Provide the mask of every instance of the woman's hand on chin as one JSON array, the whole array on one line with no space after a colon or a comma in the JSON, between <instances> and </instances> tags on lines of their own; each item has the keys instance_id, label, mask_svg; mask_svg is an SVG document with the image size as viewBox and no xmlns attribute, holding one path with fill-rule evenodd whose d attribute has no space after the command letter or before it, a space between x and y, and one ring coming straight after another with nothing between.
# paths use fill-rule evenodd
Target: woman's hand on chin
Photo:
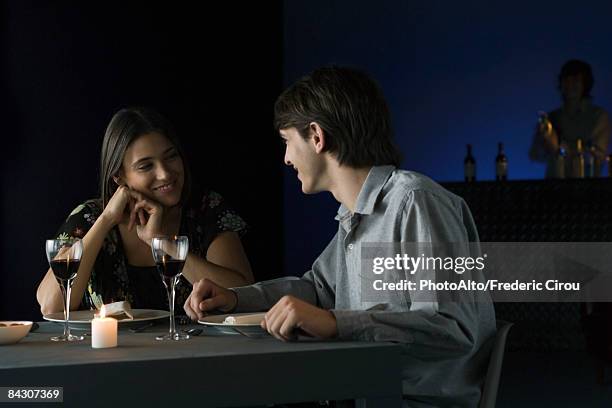
<instances>
[{"instance_id":1,"label":"woman's hand on chin","mask_svg":"<svg viewBox=\"0 0 612 408\"><path fill-rule=\"evenodd\" d=\"M113 227L117 225L123 221L125 216L125 212L129 202L131 201L131 197L129 188L125 186L119 186L111 198L102 212L101 217Z\"/></svg>"},{"instance_id":2,"label":"woman's hand on chin","mask_svg":"<svg viewBox=\"0 0 612 408\"><path fill-rule=\"evenodd\" d=\"M130 201L130 217L128 227L130 231L136 226L136 231L139 238L150 246L153 238L159 236L166 235L164 230L162 221L164 209L161 204L144 196L143 194L133 190L129 190L132 199Z\"/></svg>"}]
</instances>

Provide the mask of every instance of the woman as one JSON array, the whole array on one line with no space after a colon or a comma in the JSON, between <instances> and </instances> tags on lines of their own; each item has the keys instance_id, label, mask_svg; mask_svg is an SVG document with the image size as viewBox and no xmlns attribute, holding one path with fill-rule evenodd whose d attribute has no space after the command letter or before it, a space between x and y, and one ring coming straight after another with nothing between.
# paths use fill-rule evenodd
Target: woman
<instances>
[{"instance_id":1,"label":"woman","mask_svg":"<svg viewBox=\"0 0 612 408\"><path fill-rule=\"evenodd\" d=\"M176 294L176 304L182 305L189 294L192 283L204 278L210 279L225 287L240 286L253 282L253 276L239 237L245 230L245 222L225 205L220 194L208 191L191 201L191 178L180 146L169 123L159 113L143 108L122 109L115 114L106 130L101 153L101 199L87 201L74 209L58 232L58 237L77 237L82 239L84 249L78 273L73 284L70 309L99 307L104 304L127 299L134 308L168 309L168 301L161 279L155 268L150 246L152 237L162 235L185 235L189 236L190 250ZM63 310L63 298L57 282L50 268L36 291L43 315Z\"/></svg>"}]
</instances>

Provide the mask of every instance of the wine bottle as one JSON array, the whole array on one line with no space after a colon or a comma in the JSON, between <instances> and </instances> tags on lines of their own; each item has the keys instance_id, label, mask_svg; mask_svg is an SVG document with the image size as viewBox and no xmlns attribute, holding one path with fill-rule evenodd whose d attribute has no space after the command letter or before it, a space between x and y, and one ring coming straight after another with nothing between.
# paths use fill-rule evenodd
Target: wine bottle
<instances>
[{"instance_id":1,"label":"wine bottle","mask_svg":"<svg viewBox=\"0 0 612 408\"><path fill-rule=\"evenodd\" d=\"M586 177L588 178L601 177L601 161L597 157L595 153L597 149L596 148L592 140L587 141L586 149L584 153L585 156L584 163L585 170L584 171Z\"/></svg>"},{"instance_id":2,"label":"wine bottle","mask_svg":"<svg viewBox=\"0 0 612 408\"><path fill-rule=\"evenodd\" d=\"M471 144L467 144L467 154L464 160L464 176L466 182L472 182L476 180L476 162L472 154L472 148Z\"/></svg>"},{"instance_id":3,"label":"wine bottle","mask_svg":"<svg viewBox=\"0 0 612 408\"><path fill-rule=\"evenodd\" d=\"M586 143L586 149L584 154L585 156L585 178L591 178L595 177L595 162L594 147L589 139Z\"/></svg>"},{"instance_id":4,"label":"wine bottle","mask_svg":"<svg viewBox=\"0 0 612 408\"><path fill-rule=\"evenodd\" d=\"M496 165L496 181L503 181L507 180L508 161L503 149L503 143L499 142L498 145L498 154L495 161Z\"/></svg>"},{"instance_id":5,"label":"wine bottle","mask_svg":"<svg viewBox=\"0 0 612 408\"><path fill-rule=\"evenodd\" d=\"M565 148L562 147L562 143L559 143L559 147L557 153L556 162L555 177L559 179L564 179L565 177L565 162L566 152Z\"/></svg>"},{"instance_id":6,"label":"wine bottle","mask_svg":"<svg viewBox=\"0 0 612 408\"><path fill-rule=\"evenodd\" d=\"M583 147L582 143L582 139L577 139L576 144L576 153L572 160L572 177L577 178L584 178L585 173L584 175L585 165Z\"/></svg>"}]
</instances>

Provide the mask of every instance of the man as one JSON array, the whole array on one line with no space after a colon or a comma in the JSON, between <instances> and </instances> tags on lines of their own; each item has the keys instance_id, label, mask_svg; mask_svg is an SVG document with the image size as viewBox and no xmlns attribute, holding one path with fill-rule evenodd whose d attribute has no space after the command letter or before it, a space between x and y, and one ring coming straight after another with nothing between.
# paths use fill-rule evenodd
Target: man
<instances>
[{"instance_id":1,"label":"man","mask_svg":"<svg viewBox=\"0 0 612 408\"><path fill-rule=\"evenodd\" d=\"M409 406L477 406L488 354L480 346L495 333L495 320L492 305L487 293L471 293L466 301L453 296L453 302L439 302L435 292L413 291L376 293L376 298L366 299L367 290L361 269L361 247L369 243L459 243L478 242L477 232L468 208L463 201L425 176L395 169L401 159L392 140L389 111L381 91L375 82L363 73L347 68L329 67L316 70L283 92L275 104L275 124L286 144L285 163L294 168L306 194L329 191L341 205L336 218L339 222L339 231L303 278L288 277L262 282L250 286L225 289L208 280L198 281L184 307L191 319L201 318L210 310L231 312L267 311L261 327L280 340L292 340L300 333L322 339L343 339L373 341L393 341L403 345L403 392Z\"/></svg>"},{"instance_id":2,"label":"man","mask_svg":"<svg viewBox=\"0 0 612 408\"><path fill-rule=\"evenodd\" d=\"M529 154L531 161L546 162L546 178L565 177L580 177L572 166L572 159L577 153L577 141L581 139L583 151L593 155L595 167L593 171L594 176L598 176L606 155L611 131L608 113L602 108L593 104L591 93L594 83L594 79L591 67L588 63L580 60L569 60L562 67L558 77L558 88L561 94L563 103L562 107L554 110L546 115L536 128ZM557 168L557 162L560 148L568 155L563 161L563 171Z\"/></svg>"}]
</instances>

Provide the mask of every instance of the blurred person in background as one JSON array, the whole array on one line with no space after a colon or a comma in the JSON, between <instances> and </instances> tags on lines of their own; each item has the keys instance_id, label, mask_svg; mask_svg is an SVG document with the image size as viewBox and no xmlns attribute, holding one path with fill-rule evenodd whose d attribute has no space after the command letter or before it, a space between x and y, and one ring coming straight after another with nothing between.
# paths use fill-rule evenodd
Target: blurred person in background
<instances>
[{"instance_id":1,"label":"blurred person in background","mask_svg":"<svg viewBox=\"0 0 612 408\"><path fill-rule=\"evenodd\" d=\"M576 156L578 140L582 141L582 148L585 153L593 155L596 168L594 172L597 175L606 155L610 134L610 125L607 112L602 108L593 104L591 93L594 83L594 79L591 67L587 62L573 59L566 62L562 67L558 77L558 88L561 94L563 102L562 106L546 114L542 115L536 129L529 154L530 160L547 163L545 178L559 177L557 167L557 159L561 153L566 155L562 165L566 177L577 177L572 167L572 158Z\"/></svg>"}]
</instances>

